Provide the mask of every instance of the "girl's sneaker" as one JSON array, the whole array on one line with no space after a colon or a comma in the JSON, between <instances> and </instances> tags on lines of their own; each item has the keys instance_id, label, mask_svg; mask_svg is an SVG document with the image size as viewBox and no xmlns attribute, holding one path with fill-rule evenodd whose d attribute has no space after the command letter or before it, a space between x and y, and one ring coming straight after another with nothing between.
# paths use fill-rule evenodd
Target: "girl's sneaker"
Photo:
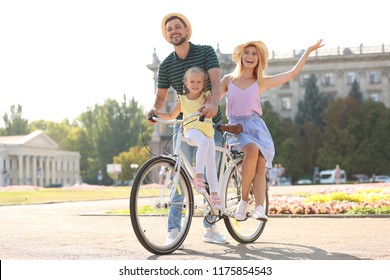
<instances>
[{"instance_id":1,"label":"girl's sneaker","mask_svg":"<svg viewBox=\"0 0 390 280\"><path fill-rule=\"evenodd\" d=\"M223 208L223 206L221 204L220 197L215 193L211 193L210 198L214 208L218 210L224 209Z\"/></svg>"},{"instance_id":2,"label":"girl's sneaker","mask_svg":"<svg viewBox=\"0 0 390 280\"><path fill-rule=\"evenodd\" d=\"M248 203L245 201L241 200L238 205L237 204L236 210L233 215L234 218L238 221L242 221L246 219L246 215L248 206Z\"/></svg>"},{"instance_id":3,"label":"girl's sneaker","mask_svg":"<svg viewBox=\"0 0 390 280\"><path fill-rule=\"evenodd\" d=\"M262 205L258 205L255 209L252 215L252 218L263 221L268 221L268 218L265 213L264 207Z\"/></svg>"},{"instance_id":4,"label":"girl's sneaker","mask_svg":"<svg viewBox=\"0 0 390 280\"><path fill-rule=\"evenodd\" d=\"M205 194L206 192L205 186L205 182L203 178L195 178L194 181L194 186L196 190L199 194Z\"/></svg>"}]
</instances>

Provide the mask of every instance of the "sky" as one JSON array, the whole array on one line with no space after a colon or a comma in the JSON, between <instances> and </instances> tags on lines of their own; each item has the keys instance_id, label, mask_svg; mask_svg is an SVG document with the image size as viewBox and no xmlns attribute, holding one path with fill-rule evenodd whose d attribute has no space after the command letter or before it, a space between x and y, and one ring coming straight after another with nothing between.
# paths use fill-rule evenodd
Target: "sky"
<instances>
[{"instance_id":1,"label":"sky","mask_svg":"<svg viewBox=\"0 0 390 280\"><path fill-rule=\"evenodd\" d=\"M97 104L102 105L108 98L122 102L124 95L128 99L134 98L145 110L151 108L154 98L153 72L145 66L152 63L154 49L161 62L174 49L163 37L161 31L161 21L166 14L176 12L184 14L192 25L193 33L190 41L196 44L207 44L219 49L224 53L231 53L236 45L252 40L261 40L266 43L269 49L278 52L287 52L305 48L322 38L326 48L366 46L390 45L388 34L387 10L383 0L370 0L344 1L274 0L270 1L256 0L237 1L225 0L144 0L140 1L126 0L33 0L1 0L0 8L0 128L4 126L3 115L10 112L11 105L22 105L22 117L32 121L42 119L52 121L72 120Z\"/></svg>"}]
</instances>

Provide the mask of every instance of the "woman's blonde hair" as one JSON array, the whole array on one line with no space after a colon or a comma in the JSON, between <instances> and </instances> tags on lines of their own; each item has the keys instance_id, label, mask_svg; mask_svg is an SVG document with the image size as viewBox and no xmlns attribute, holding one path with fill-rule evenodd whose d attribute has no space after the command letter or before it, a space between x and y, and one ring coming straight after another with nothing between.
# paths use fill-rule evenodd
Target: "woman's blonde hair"
<instances>
[{"instance_id":1,"label":"woman's blonde hair","mask_svg":"<svg viewBox=\"0 0 390 280\"><path fill-rule=\"evenodd\" d=\"M268 54L269 56L268 50L266 46L263 42L259 41L252 41L247 43L237 46L234 51L232 57L233 61L236 62L236 66L232 74L232 79L234 80L238 79L242 71L243 66L242 65L242 56L245 51L247 47L252 46L256 48L256 52L258 57L258 63L254 69L254 73L259 85L262 85L264 75L264 71L268 64Z\"/></svg>"}]
</instances>

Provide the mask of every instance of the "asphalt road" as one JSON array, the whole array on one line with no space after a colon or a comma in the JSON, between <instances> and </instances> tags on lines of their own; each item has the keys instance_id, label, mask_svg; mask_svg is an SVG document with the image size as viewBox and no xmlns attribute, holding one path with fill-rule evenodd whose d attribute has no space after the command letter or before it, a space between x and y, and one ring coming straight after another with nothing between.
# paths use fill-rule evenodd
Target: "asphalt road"
<instances>
[{"instance_id":1,"label":"asphalt road","mask_svg":"<svg viewBox=\"0 0 390 280\"><path fill-rule=\"evenodd\" d=\"M17 206L0 206L0 259L5 260L212 260L234 260L238 259L257 260L390 260L390 218L305 218L271 217L261 237L253 244L240 244L230 237L222 221L218 225L220 232L229 237L229 244L217 245L202 242L203 229L201 217L194 217L190 231L184 243L186 249L176 251L170 255L158 256L151 254L141 246L132 230L129 216L109 216L100 214L110 210L124 209L128 207L128 200L108 200L104 201L76 202Z\"/></svg>"}]
</instances>

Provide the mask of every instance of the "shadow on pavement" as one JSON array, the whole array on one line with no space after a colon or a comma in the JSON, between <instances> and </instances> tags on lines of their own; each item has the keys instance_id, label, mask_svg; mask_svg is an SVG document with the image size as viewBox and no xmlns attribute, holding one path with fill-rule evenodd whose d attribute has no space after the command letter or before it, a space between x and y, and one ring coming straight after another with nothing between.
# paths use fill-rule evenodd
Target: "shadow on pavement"
<instances>
[{"instance_id":1,"label":"shadow on pavement","mask_svg":"<svg viewBox=\"0 0 390 280\"><path fill-rule=\"evenodd\" d=\"M172 254L177 256L184 255L195 255L201 258L208 259L208 258L226 260L257 260L261 259L266 260L360 260L360 258L346 254L334 252L328 252L322 249L310 246L306 246L294 244L282 243L273 243L265 242L267 243L258 242L251 244L240 244L236 245L228 244L217 245L226 247L224 254L220 252L216 253L202 252L190 249L178 250ZM147 258L150 260L158 260L161 256L154 255ZM262 245L261 249L253 245Z\"/></svg>"}]
</instances>

